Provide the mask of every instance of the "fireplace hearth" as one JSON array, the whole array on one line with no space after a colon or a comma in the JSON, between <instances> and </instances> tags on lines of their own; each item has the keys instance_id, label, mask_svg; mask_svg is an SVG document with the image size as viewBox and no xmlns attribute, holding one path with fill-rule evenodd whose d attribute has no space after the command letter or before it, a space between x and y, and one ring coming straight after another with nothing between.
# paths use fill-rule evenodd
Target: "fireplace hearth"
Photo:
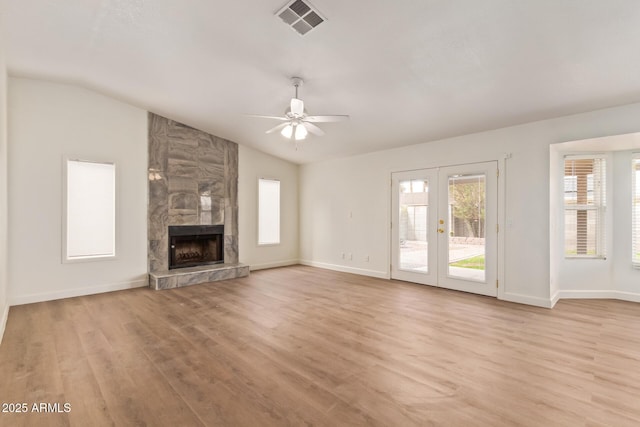
<instances>
[{"instance_id":1,"label":"fireplace hearth","mask_svg":"<svg viewBox=\"0 0 640 427\"><path fill-rule=\"evenodd\" d=\"M224 263L224 225L198 225L192 226L187 225L183 226L169 226L169 269L181 268Z\"/></svg>"}]
</instances>

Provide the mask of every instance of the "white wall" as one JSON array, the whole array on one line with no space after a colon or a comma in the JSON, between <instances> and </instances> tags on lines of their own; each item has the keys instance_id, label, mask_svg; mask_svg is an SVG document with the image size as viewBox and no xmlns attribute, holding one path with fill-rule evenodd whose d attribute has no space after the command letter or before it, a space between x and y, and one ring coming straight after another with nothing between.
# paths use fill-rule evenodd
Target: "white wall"
<instances>
[{"instance_id":1,"label":"white wall","mask_svg":"<svg viewBox=\"0 0 640 427\"><path fill-rule=\"evenodd\" d=\"M513 153L502 173L506 176L504 219L500 229L504 232L504 278L499 295L503 299L548 307L552 305L550 280L549 161L550 144L560 142L634 132L640 130L640 104L624 106L502 129L363 155L300 166L300 213L301 261L309 264L385 277L389 276L390 244L390 172L446 165L502 159L505 153ZM342 252L353 253L353 261L346 261L340 257ZM370 256L370 262L363 261L366 255Z\"/></svg>"},{"instance_id":2,"label":"white wall","mask_svg":"<svg viewBox=\"0 0 640 427\"><path fill-rule=\"evenodd\" d=\"M9 297L12 305L147 285L146 233L147 201L147 112L78 87L22 78L9 78ZM115 161L117 170L116 259L62 264L62 238L63 156L87 160Z\"/></svg>"},{"instance_id":3,"label":"white wall","mask_svg":"<svg viewBox=\"0 0 640 427\"><path fill-rule=\"evenodd\" d=\"M613 153L614 180L613 184L614 188L613 200L615 207L612 234L613 238L612 277L613 287L617 297L640 302L640 270L633 268L631 264L632 237L631 233L632 213L632 184L631 159L633 151L621 151ZM635 151L639 152L640 144Z\"/></svg>"},{"instance_id":4,"label":"white wall","mask_svg":"<svg viewBox=\"0 0 640 427\"><path fill-rule=\"evenodd\" d=\"M298 263L298 244L299 240L298 227L298 165L286 161L247 147L239 145L239 181L238 186L239 222L239 249L240 263L249 264L252 270L294 264ZM258 222L258 178L278 179L281 183L281 241L280 245L258 246L257 242L258 236L257 226Z\"/></svg>"},{"instance_id":5,"label":"white wall","mask_svg":"<svg viewBox=\"0 0 640 427\"><path fill-rule=\"evenodd\" d=\"M7 206L8 192L7 149L7 79L6 66L4 54L4 31L2 21L2 14L0 14L0 342L1 342L7 319L9 307L7 295L8 279L8 204Z\"/></svg>"}]
</instances>

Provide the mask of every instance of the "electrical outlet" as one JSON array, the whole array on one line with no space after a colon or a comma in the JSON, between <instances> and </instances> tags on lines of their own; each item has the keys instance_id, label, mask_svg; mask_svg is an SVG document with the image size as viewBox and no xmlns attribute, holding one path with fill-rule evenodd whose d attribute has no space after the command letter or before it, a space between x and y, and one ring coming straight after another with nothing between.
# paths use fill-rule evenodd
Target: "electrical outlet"
<instances>
[{"instance_id":1,"label":"electrical outlet","mask_svg":"<svg viewBox=\"0 0 640 427\"><path fill-rule=\"evenodd\" d=\"M346 257L344 251L341 255L341 257L343 260L347 258Z\"/></svg>"},{"instance_id":2,"label":"electrical outlet","mask_svg":"<svg viewBox=\"0 0 640 427\"><path fill-rule=\"evenodd\" d=\"M352 253L349 253L348 256L348 260L351 260L349 261L353 260L353 256Z\"/></svg>"},{"instance_id":3,"label":"electrical outlet","mask_svg":"<svg viewBox=\"0 0 640 427\"><path fill-rule=\"evenodd\" d=\"M366 262L369 262L370 260L369 254L368 256L367 254L364 258L365 263Z\"/></svg>"}]
</instances>

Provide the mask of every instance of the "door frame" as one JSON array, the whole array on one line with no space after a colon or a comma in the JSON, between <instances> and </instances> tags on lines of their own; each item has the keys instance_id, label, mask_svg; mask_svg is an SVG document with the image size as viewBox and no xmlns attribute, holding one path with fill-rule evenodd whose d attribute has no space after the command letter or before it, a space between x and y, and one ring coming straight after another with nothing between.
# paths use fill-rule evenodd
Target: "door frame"
<instances>
[{"instance_id":1,"label":"door frame","mask_svg":"<svg viewBox=\"0 0 640 427\"><path fill-rule=\"evenodd\" d=\"M497 266L498 262L497 243L498 232L497 221L497 177L498 166L496 161L490 161L444 167L440 168L438 195L438 218L445 222L439 226L444 230L444 234L439 234L438 247L438 259L439 267L438 286L449 289L458 290L489 296L497 297ZM484 280L480 281L453 275L449 269L450 244L449 235L451 231L451 214L449 210L449 180L451 176L455 176L469 174L473 175L480 174L485 177L485 247L486 261L496 260L492 263L486 262Z\"/></svg>"},{"instance_id":2,"label":"door frame","mask_svg":"<svg viewBox=\"0 0 640 427\"><path fill-rule=\"evenodd\" d=\"M390 240L391 244L390 249L391 260L390 265L390 275L398 279L426 285L431 285L435 286L438 282L438 264L437 259L438 255L437 251L427 250L428 272L420 272L401 269L398 264L394 269L394 262L399 260L398 246L392 242L398 242L397 233L399 233L399 214L398 209L393 209L397 200L399 200L399 181L427 178L429 191L428 192L428 198L427 217L428 221L427 228L428 243L432 245L437 245L438 236L433 232L437 227L437 220L438 216L437 207L437 202L439 171L439 168L421 169L409 171L395 172L391 174L392 183L391 196L391 236ZM393 228L394 220L398 220L396 228Z\"/></svg>"},{"instance_id":3,"label":"door frame","mask_svg":"<svg viewBox=\"0 0 640 427\"><path fill-rule=\"evenodd\" d=\"M506 192L507 160L511 158L511 153L506 153L498 158L480 158L473 161L452 163L440 163L428 162L423 165L418 166L414 165L406 168L391 168L387 170L387 177L389 184L386 191L387 209L387 265L386 278L391 280L392 256L391 244L393 244L391 223L392 225L393 195L393 183L392 174L395 173L454 166L461 166L463 165L496 161L498 169L497 196L497 222L499 230L497 238L497 299L504 300L505 296L506 283L505 274L506 254L505 247L506 235L510 224L507 224L506 201Z\"/></svg>"}]
</instances>

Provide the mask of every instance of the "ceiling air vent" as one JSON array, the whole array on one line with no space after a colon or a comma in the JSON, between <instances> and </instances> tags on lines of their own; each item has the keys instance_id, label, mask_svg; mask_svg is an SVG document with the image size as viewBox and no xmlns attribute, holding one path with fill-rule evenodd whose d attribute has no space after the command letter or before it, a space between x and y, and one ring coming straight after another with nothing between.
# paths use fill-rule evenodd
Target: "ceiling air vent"
<instances>
[{"instance_id":1,"label":"ceiling air vent","mask_svg":"<svg viewBox=\"0 0 640 427\"><path fill-rule=\"evenodd\" d=\"M304 35L319 25L326 20L309 2L301 0L293 0L286 5L275 14L291 27L300 35Z\"/></svg>"}]
</instances>

